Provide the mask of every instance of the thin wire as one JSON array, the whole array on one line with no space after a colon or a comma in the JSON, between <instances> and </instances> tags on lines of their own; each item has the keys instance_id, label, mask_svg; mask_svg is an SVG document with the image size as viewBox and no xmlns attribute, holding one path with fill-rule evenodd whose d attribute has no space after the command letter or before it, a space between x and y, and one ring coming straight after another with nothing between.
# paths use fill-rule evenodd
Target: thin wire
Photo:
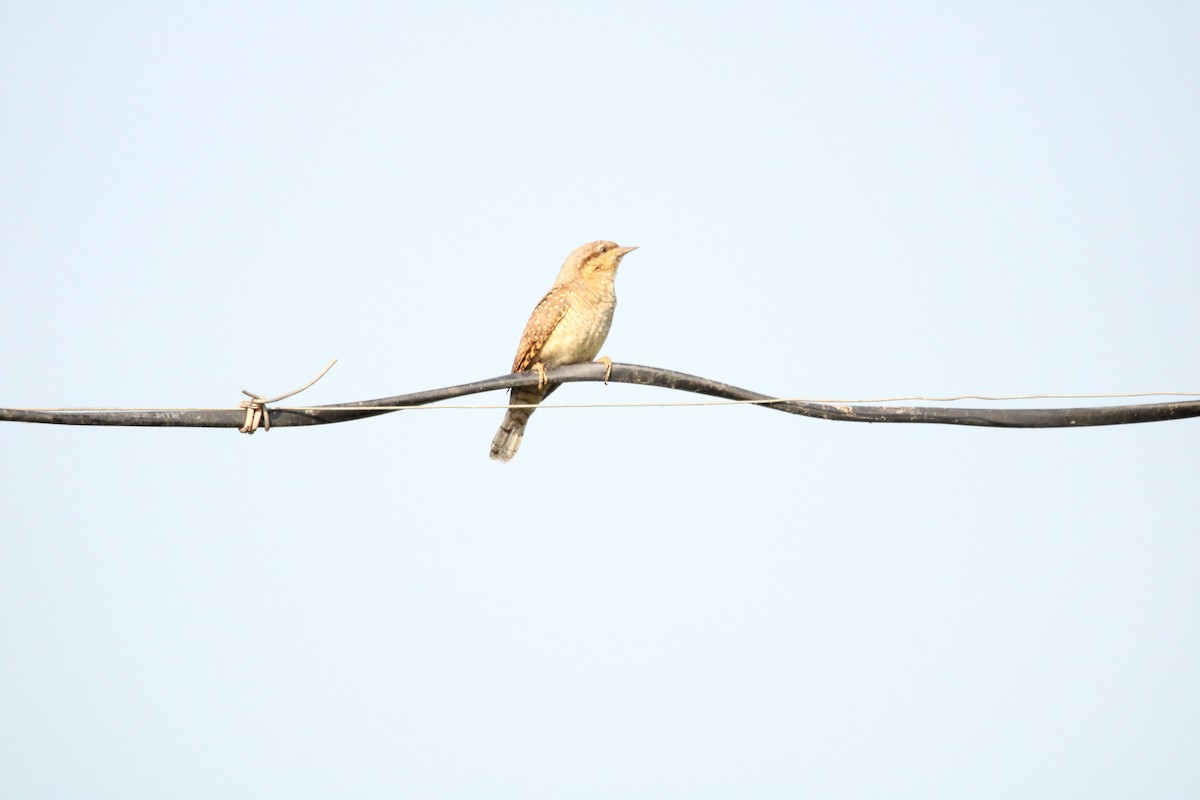
<instances>
[{"instance_id":1,"label":"thin wire","mask_svg":"<svg viewBox=\"0 0 1200 800\"><path fill-rule=\"evenodd\" d=\"M1002 396L968 395L940 397L922 396L900 396L881 398L848 399L800 398L765 398L761 399L624 403L537 403L515 404L442 404L395 406L371 406L372 409L393 411L416 410L492 410L514 408L580 409L597 408L658 408L748 405L763 405L792 402L831 405L866 404L905 401L953 402L965 400L1000 401L1053 399L1105 399L1166 396L1200 397L1200 392L1142 392L1136 393L1092 394L1041 394ZM288 406L286 410L299 411L320 411L337 410L337 406L309 407Z\"/></svg>"},{"instance_id":2,"label":"thin wire","mask_svg":"<svg viewBox=\"0 0 1200 800\"><path fill-rule=\"evenodd\" d=\"M550 403L528 404L437 404L394 406L297 406L275 407L275 411L334 411L341 409L392 411L423 410L498 410L514 408L573 409L602 408L654 408L758 405L788 402L815 403L831 405L864 404L906 401L951 402L974 400L993 402L1054 399L1107 399L1149 397L1200 397L1200 392L1167 391L1099 394L1038 394L995 396L989 395L929 396L898 396L879 398L836 399L796 397L790 398L767 398L751 400L725 400L623 403ZM228 411L229 407L163 407L149 408L127 407L44 407L11 409L17 411L72 413L79 412L164 412L187 411Z\"/></svg>"},{"instance_id":3,"label":"thin wire","mask_svg":"<svg viewBox=\"0 0 1200 800\"><path fill-rule=\"evenodd\" d=\"M282 400L300 393L309 388L324 377L337 362L336 358L329 362L318 375L299 388L269 399L263 396L242 388L241 392L253 400L244 402L255 402L265 404L277 403Z\"/></svg>"}]
</instances>

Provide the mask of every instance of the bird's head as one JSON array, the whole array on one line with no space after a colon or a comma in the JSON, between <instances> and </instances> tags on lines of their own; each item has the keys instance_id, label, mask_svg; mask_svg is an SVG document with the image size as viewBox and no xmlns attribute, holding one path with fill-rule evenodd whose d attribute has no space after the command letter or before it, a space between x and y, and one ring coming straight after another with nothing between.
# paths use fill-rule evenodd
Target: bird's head
<instances>
[{"instance_id":1,"label":"bird's head","mask_svg":"<svg viewBox=\"0 0 1200 800\"><path fill-rule=\"evenodd\" d=\"M588 243L577 248L569 254L560 272L556 283L560 284L578 277L583 277L604 272L615 273L620 262L625 255L638 248L634 246L622 247L613 242L601 240Z\"/></svg>"}]
</instances>

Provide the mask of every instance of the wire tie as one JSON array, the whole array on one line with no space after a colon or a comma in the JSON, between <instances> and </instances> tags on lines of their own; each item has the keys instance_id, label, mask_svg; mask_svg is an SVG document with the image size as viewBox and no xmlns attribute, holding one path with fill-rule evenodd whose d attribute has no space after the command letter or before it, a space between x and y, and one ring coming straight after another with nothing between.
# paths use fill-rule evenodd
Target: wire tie
<instances>
[{"instance_id":1,"label":"wire tie","mask_svg":"<svg viewBox=\"0 0 1200 800\"><path fill-rule=\"evenodd\" d=\"M241 401L238 407L246 410L246 416L239 432L251 435L255 433L261 423L266 431L270 431L270 425L268 404L275 403L300 393L309 388L322 378L337 362L336 357L314 378L299 388L273 398L267 398L259 394L244 389L240 390L250 399Z\"/></svg>"}]
</instances>

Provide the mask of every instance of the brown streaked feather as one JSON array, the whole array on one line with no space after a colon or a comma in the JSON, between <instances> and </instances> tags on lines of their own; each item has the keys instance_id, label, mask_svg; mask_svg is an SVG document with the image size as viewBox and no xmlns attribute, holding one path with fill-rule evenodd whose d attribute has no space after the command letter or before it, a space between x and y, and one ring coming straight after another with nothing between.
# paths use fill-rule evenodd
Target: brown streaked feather
<instances>
[{"instance_id":1,"label":"brown streaked feather","mask_svg":"<svg viewBox=\"0 0 1200 800\"><path fill-rule=\"evenodd\" d=\"M556 286L545 295L532 312L522 336L512 367L512 372L521 372L529 370L538 361L542 348L554 330L564 317L570 306L570 293L560 286Z\"/></svg>"}]
</instances>

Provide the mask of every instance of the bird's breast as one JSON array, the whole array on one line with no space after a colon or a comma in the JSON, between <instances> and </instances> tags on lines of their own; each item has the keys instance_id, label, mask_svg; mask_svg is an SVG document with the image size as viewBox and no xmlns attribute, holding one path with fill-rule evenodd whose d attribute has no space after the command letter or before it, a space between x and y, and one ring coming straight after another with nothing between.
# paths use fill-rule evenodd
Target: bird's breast
<instances>
[{"instance_id":1,"label":"bird's breast","mask_svg":"<svg viewBox=\"0 0 1200 800\"><path fill-rule=\"evenodd\" d=\"M580 285L573 293L569 307L542 349L540 361L547 366L591 361L598 355L610 330L616 303L615 293L611 287L595 287Z\"/></svg>"}]
</instances>

